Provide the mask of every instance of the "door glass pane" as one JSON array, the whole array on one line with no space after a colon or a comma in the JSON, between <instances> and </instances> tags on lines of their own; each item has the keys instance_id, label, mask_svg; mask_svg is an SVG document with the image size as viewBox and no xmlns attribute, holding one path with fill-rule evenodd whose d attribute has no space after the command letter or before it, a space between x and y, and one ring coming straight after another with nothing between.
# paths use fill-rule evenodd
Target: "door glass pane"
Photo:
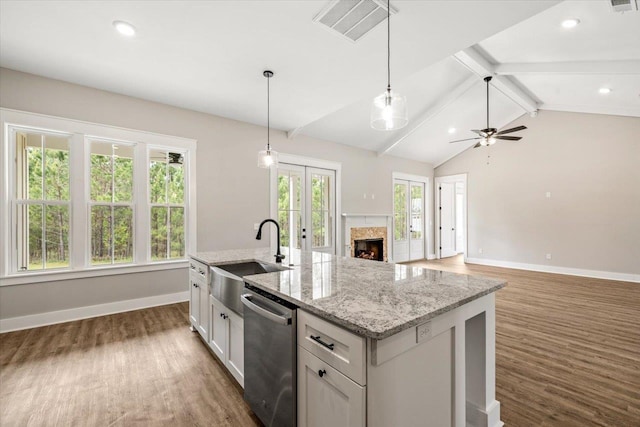
<instances>
[{"instance_id":1,"label":"door glass pane","mask_svg":"<svg viewBox=\"0 0 640 427\"><path fill-rule=\"evenodd\" d=\"M311 198L312 238L312 248L318 248L331 246L331 236L332 232L330 223L331 179L329 176L318 174L311 174Z\"/></svg>"},{"instance_id":2,"label":"door glass pane","mask_svg":"<svg viewBox=\"0 0 640 427\"><path fill-rule=\"evenodd\" d=\"M111 206L103 206L97 205L91 207L91 262L93 265L104 264L110 264L112 261L112 244L111 246L112 227Z\"/></svg>"},{"instance_id":3,"label":"door glass pane","mask_svg":"<svg viewBox=\"0 0 640 427\"><path fill-rule=\"evenodd\" d=\"M395 183L394 186L394 240L407 240L407 184Z\"/></svg>"},{"instance_id":4,"label":"door glass pane","mask_svg":"<svg viewBox=\"0 0 640 427\"><path fill-rule=\"evenodd\" d=\"M113 208L113 263L128 263L133 262L133 242L134 238L133 229L133 208L126 206L117 206Z\"/></svg>"},{"instance_id":5,"label":"door glass pane","mask_svg":"<svg viewBox=\"0 0 640 427\"><path fill-rule=\"evenodd\" d=\"M159 260L166 259L168 255L167 250L168 232L167 228L168 224L168 207L160 206L160 207L151 207L151 225L150 229L151 233L151 256L152 260Z\"/></svg>"},{"instance_id":6,"label":"door glass pane","mask_svg":"<svg viewBox=\"0 0 640 427\"><path fill-rule=\"evenodd\" d=\"M421 239L423 234L422 232L423 224L423 207L424 203L423 196L423 191L424 187L421 185L411 185L411 239Z\"/></svg>"},{"instance_id":7,"label":"door glass pane","mask_svg":"<svg viewBox=\"0 0 640 427\"><path fill-rule=\"evenodd\" d=\"M45 236L46 236L45 247L46 252L45 259L45 268L60 268L69 266L69 244L68 240L69 232L69 206L46 206Z\"/></svg>"},{"instance_id":8,"label":"door glass pane","mask_svg":"<svg viewBox=\"0 0 640 427\"><path fill-rule=\"evenodd\" d=\"M170 207L170 233L169 237L170 251L169 258L182 258L185 254L185 241L184 218L184 208L180 207Z\"/></svg>"},{"instance_id":9,"label":"door glass pane","mask_svg":"<svg viewBox=\"0 0 640 427\"><path fill-rule=\"evenodd\" d=\"M301 210L302 204L302 178L300 173L296 171L282 170L278 170L278 221L280 225L281 241L281 246L293 249L301 249L302 233L302 214Z\"/></svg>"}]
</instances>

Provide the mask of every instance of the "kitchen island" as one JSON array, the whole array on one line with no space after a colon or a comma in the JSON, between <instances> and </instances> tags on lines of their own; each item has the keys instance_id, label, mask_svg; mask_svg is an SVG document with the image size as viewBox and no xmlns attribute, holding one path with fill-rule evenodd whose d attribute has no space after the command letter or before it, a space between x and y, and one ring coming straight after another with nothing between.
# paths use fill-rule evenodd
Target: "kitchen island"
<instances>
[{"instance_id":1,"label":"kitchen island","mask_svg":"<svg viewBox=\"0 0 640 427\"><path fill-rule=\"evenodd\" d=\"M312 252L294 254L287 270L243 277L246 284L297 306L297 393L298 425L421 426L501 426L499 403L495 399L495 291L505 286L505 281L394 264L334 256L329 254ZM192 258L207 265L220 265L249 261L273 263L273 256L268 249L195 253Z\"/></svg>"}]
</instances>

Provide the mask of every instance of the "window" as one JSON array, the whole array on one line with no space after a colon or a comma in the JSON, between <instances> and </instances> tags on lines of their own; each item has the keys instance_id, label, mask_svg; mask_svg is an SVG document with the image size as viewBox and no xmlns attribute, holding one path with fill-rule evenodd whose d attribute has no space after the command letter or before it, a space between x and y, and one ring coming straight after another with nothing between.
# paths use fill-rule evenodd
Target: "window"
<instances>
[{"instance_id":1,"label":"window","mask_svg":"<svg viewBox=\"0 0 640 427\"><path fill-rule=\"evenodd\" d=\"M155 261L167 259L182 258L185 254L185 186L183 162L183 154L153 149L150 153L149 185L150 205L150 229L151 259Z\"/></svg>"},{"instance_id":2,"label":"window","mask_svg":"<svg viewBox=\"0 0 640 427\"><path fill-rule=\"evenodd\" d=\"M0 274L3 284L16 284L137 271L178 268L189 250L195 250L195 209L191 208L189 201L195 201L194 140L21 112L0 108L0 121L2 125L0 152Z\"/></svg>"},{"instance_id":3,"label":"window","mask_svg":"<svg viewBox=\"0 0 640 427\"><path fill-rule=\"evenodd\" d=\"M131 263L134 259L133 247L134 241L133 193L134 161L134 146L94 140L90 144L90 174L89 231L91 238L91 265L106 264Z\"/></svg>"},{"instance_id":4,"label":"window","mask_svg":"<svg viewBox=\"0 0 640 427\"><path fill-rule=\"evenodd\" d=\"M16 129L14 133L16 158L15 196L17 248L17 270L21 271L51 269L68 267L70 263L69 254L70 211L69 150L69 136L42 133L34 131Z\"/></svg>"}]
</instances>

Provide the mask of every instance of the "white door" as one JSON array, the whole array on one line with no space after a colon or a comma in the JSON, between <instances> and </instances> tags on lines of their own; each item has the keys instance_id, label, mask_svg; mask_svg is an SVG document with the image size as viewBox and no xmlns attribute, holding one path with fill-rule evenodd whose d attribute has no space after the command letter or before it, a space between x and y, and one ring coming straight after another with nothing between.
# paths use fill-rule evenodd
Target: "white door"
<instances>
[{"instance_id":1,"label":"white door","mask_svg":"<svg viewBox=\"0 0 640 427\"><path fill-rule=\"evenodd\" d=\"M366 395L365 388L360 386L303 348L298 346L298 427L324 427L347 426L352 427L365 426Z\"/></svg>"},{"instance_id":2,"label":"white door","mask_svg":"<svg viewBox=\"0 0 640 427\"><path fill-rule=\"evenodd\" d=\"M455 225L456 241L456 252L459 254L464 252L464 232L465 234L464 225L464 201L465 191L463 182L456 182L455 208L456 214L455 213L456 221Z\"/></svg>"},{"instance_id":3,"label":"white door","mask_svg":"<svg viewBox=\"0 0 640 427\"><path fill-rule=\"evenodd\" d=\"M420 182L416 182L399 179L394 179L394 192L393 257L395 262L401 262L419 259L424 259L425 235L424 231L425 217L425 184Z\"/></svg>"},{"instance_id":4,"label":"white door","mask_svg":"<svg viewBox=\"0 0 640 427\"><path fill-rule=\"evenodd\" d=\"M457 255L456 246L455 219L455 183L451 182L441 182L438 188L439 194L439 214L440 258Z\"/></svg>"},{"instance_id":5,"label":"white door","mask_svg":"<svg viewBox=\"0 0 640 427\"><path fill-rule=\"evenodd\" d=\"M311 250L335 254L336 212L335 196L336 192L335 171L331 170L284 164L280 164L278 168L277 183L278 188L277 195L278 220L281 230L281 246L288 249L284 252L291 254L294 249Z\"/></svg>"}]
</instances>

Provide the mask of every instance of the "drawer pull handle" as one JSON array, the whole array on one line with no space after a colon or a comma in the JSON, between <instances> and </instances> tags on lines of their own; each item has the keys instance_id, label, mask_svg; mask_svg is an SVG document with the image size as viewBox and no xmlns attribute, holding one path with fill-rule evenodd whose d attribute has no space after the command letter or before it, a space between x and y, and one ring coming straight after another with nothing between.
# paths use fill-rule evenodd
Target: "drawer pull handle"
<instances>
[{"instance_id":1,"label":"drawer pull handle","mask_svg":"<svg viewBox=\"0 0 640 427\"><path fill-rule=\"evenodd\" d=\"M326 375L326 370L322 369L324 370L320 370L319 369L318 374L321 378L325 375Z\"/></svg>"},{"instance_id":2,"label":"drawer pull handle","mask_svg":"<svg viewBox=\"0 0 640 427\"><path fill-rule=\"evenodd\" d=\"M331 350L332 351L334 351L334 344L332 343L329 344L322 340L320 336L316 336L310 335L310 338L323 346Z\"/></svg>"}]
</instances>

